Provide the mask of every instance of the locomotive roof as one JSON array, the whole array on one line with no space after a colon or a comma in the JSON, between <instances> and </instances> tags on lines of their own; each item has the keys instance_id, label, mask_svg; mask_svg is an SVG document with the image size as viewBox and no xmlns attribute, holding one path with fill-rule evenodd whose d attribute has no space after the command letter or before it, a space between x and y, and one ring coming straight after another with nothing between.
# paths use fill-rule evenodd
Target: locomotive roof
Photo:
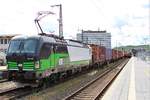
<instances>
[{"instance_id":1,"label":"locomotive roof","mask_svg":"<svg viewBox=\"0 0 150 100\"><path fill-rule=\"evenodd\" d=\"M18 35L20 36L16 36L11 39L14 40L19 40L32 39L41 39L45 42L56 43L65 43L67 42L63 39L57 37L53 35Z\"/></svg>"},{"instance_id":2,"label":"locomotive roof","mask_svg":"<svg viewBox=\"0 0 150 100\"><path fill-rule=\"evenodd\" d=\"M53 35L49 34L51 35L47 35L43 34L45 35L41 34L43 35L40 34L38 35L21 35L13 37L12 40L18 40L33 39L41 39L45 42L53 43L58 44L65 44L74 46L83 47L89 47L87 45L81 42L74 40L66 40L62 38L58 38L60 37Z\"/></svg>"},{"instance_id":3,"label":"locomotive roof","mask_svg":"<svg viewBox=\"0 0 150 100\"><path fill-rule=\"evenodd\" d=\"M83 47L87 47L89 46L81 42L74 40L66 40L68 45L76 46Z\"/></svg>"},{"instance_id":4,"label":"locomotive roof","mask_svg":"<svg viewBox=\"0 0 150 100\"><path fill-rule=\"evenodd\" d=\"M39 39L41 37L37 35L30 35L32 36L24 35L19 35L14 37L13 36L12 40L22 40L30 38L34 38Z\"/></svg>"}]
</instances>

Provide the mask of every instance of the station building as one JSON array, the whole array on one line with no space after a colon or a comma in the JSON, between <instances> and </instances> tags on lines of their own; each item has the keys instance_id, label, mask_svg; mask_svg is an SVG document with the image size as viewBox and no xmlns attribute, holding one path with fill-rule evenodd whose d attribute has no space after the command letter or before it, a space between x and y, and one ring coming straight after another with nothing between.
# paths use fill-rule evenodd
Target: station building
<instances>
[{"instance_id":1,"label":"station building","mask_svg":"<svg viewBox=\"0 0 150 100\"><path fill-rule=\"evenodd\" d=\"M82 41L83 43L94 44L106 47L107 48L111 48L111 33L109 33L105 31L101 31L97 30L99 31L95 31L87 30L88 31L82 30L80 34L79 32L77 35L77 39L78 41Z\"/></svg>"},{"instance_id":2,"label":"station building","mask_svg":"<svg viewBox=\"0 0 150 100\"><path fill-rule=\"evenodd\" d=\"M10 41L12 37L16 36L18 34L10 34L12 35L8 34L2 34L4 35L0 35L0 52L4 52L5 53L8 47L9 43L9 41Z\"/></svg>"}]
</instances>

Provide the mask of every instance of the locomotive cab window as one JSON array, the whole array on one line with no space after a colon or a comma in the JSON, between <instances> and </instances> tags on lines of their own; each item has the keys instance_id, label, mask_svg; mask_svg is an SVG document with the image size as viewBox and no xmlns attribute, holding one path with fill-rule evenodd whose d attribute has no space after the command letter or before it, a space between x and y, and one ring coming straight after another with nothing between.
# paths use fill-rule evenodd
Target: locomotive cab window
<instances>
[{"instance_id":1,"label":"locomotive cab window","mask_svg":"<svg viewBox=\"0 0 150 100\"><path fill-rule=\"evenodd\" d=\"M48 43L44 43L41 48L40 53L40 57L41 59L45 59L48 58L52 51L52 45Z\"/></svg>"},{"instance_id":2,"label":"locomotive cab window","mask_svg":"<svg viewBox=\"0 0 150 100\"><path fill-rule=\"evenodd\" d=\"M67 47L66 45L57 45L55 48L55 52L58 53L67 53L68 52Z\"/></svg>"},{"instance_id":3,"label":"locomotive cab window","mask_svg":"<svg viewBox=\"0 0 150 100\"><path fill-rule=\"evenodd\" d=\"M22 53L35 53L38 41L34 39L28 39L25 41L24 42Z\"/></svg>"},{"instance_id":4,"label":"locomotive cab window","mask_svg":"<svg viewBox=\"0 0 150 100\"><path fill-rule=\"evenodd\" d=\"M15 41L11 41L8 49L8 53L19 53L21 49L22 41L20 40L13 40Z\"/></svg>"}]
</instances>

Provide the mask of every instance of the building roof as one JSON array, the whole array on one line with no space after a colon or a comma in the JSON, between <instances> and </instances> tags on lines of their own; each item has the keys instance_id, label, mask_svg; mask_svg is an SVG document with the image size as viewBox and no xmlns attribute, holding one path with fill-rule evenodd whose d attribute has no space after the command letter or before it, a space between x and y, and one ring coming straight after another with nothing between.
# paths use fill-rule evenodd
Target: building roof
<instances>
[{"instance_id":1,"label":"building roof","mask_svg":"<svg viewBox=\"0 0 150 100\"><path fill-rule=\"evenodd\" d=\"M106 30L102 31L97 30L99 31L97 31L87 30L82 30L82 33L106 33Z\"/></svg>"},{"instance_id":2,"label":"building roof","mask_svg":"<svg viewBox=\"0 0 150 100\"><path fill-rule=\"evenodd\" d=\"M0 38L11 38L18 35L20 34L0 34Z\"/></svg>"}]
</instances>

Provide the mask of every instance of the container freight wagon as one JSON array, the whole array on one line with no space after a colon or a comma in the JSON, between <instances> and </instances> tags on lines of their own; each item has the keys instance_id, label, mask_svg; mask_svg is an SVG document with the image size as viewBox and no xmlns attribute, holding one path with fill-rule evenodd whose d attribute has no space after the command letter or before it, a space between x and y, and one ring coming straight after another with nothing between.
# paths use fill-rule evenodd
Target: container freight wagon
<instances>
[{"instance_id":1,"label":"container freight wagon","mask_svg":"<svg viewBox=\"0 0 150 100\"><path fill-rule=\"evenodd\" d=\"M118 51L118 57L120 60L123 56L123 52L122 51Z\"/></svg>"},{"instance_id":2,"label":"container freight wagon","mask_svg":"<svg viewBox=\"0 0 150 100\"><path fill-rule=\"evenodd\" d=\"M112 51L112 59L115 60L115 52L113 48Z\"/></svg>"},{"instance_id":3,"label":"container freight wagon","mask_svg":"<svg viewBox=\"0 0 150 100\"><path fill-rule=\"evenodd\" d=\"M89 46L92 48L92 61L93 65L97 65L98 66L104 64L106 61L106 48L105 47L92 44L92 45Z\"/></svg>"},{"instance_id":4,"label":"container freight wagon","mask_svg":"<svg viewBox=\"0 0 150 100\"><path fill-rule=\"evenodd\" d=\"M125 51L124 52L124 57L126 57L130 58L132 54Z\"/></svg>"},{"instance_id":5,"label":"container freight wagon","mask_svg":"<svg viewBox=\"0 0 150 100\"><path fill-rule=\"evenodd\" d=\"M112 49L108 48L106 48L106 53L105 51L106 55L106 60L107 62L111 62L112 56Z\"/></svg>"},{"instance_id":6,"label":"container freight wagon","mask_svg":"<svg viewBox=\"0 0 150 100\"><path fill-rule=\"evenodd\" d=\"M118 59L117 50L113 49L112 50L112 58L113 60L117 60Z\"/></svg>"},{"instance_id":7,"label":"container freight wagon","mask_svg":"<svg viewBox=\"0 0 150 100\"><path fill-rule=\"evenodd\" d=\"M115 60L120 59L124 57L124 52L122 51L117 50L113 49L112 50L112 59Z\"/></svg>"},{"instance_id":8,"label":"container freight wagon","mask_svg":"<svg viewBox=\"0 0 150 100\"><path fill-rule=\"evenodd\" d=\"M93 65L99 63L100 59L99 54L100 56L100 52L98 47L96 47L98 46L93 44L89 46L92 48L92 61Z\"/></svg>"}]
</instances>

